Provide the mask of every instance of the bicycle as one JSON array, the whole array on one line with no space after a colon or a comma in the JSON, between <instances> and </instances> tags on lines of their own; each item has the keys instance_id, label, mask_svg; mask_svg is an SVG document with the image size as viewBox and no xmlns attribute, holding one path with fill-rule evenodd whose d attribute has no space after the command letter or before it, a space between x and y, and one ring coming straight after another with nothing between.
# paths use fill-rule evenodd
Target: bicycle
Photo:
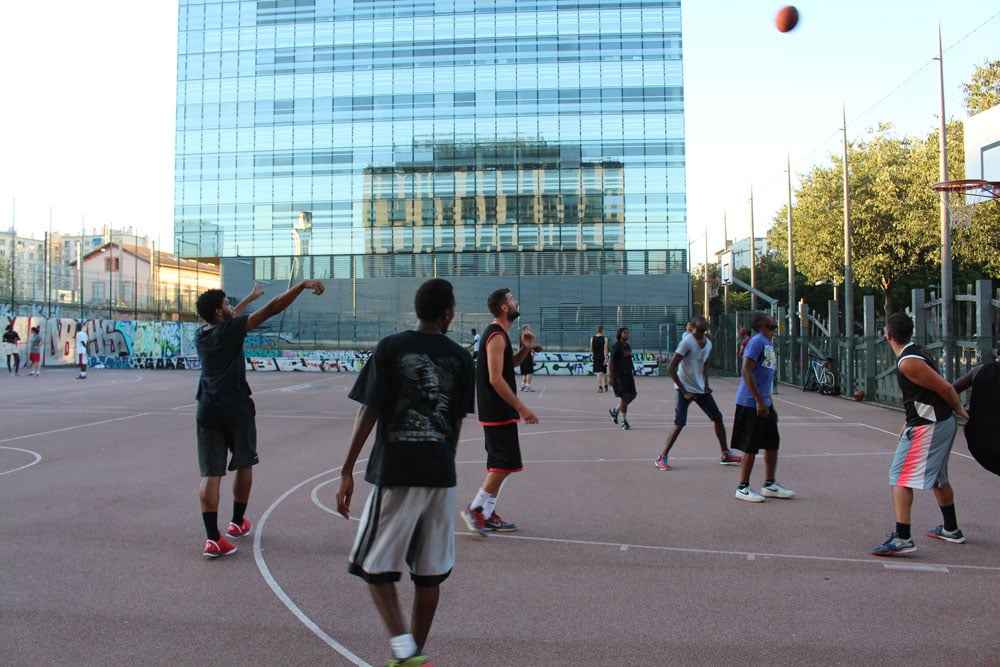
<instances>
[{"instance_id":1,"label":"bicycle","mask_svg":"<svg viewBox=\"0 0 1000 667\"><path fill-rule=\"evenodd\" d=\"M836 377L832 369L833 358L827 357L822 362L817 358L810 359L810 368L803 386L803 391L817 391L824 395L831 395L835 393L836 383Z\"/></svg>"}]
</instances>

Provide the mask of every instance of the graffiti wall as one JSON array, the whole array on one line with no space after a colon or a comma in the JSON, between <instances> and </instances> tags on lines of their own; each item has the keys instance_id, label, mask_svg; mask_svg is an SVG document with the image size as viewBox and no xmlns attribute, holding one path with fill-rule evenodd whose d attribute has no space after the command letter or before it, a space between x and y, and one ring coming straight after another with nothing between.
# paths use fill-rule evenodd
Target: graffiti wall
<instances>
[{"instance_id":1,"label":"graffiti wall","mask_svg":"<svg viewBox=\"0 0 1000 667\"><path fill-rule=\"evenodd\" d=\"M200 369L194 339L199 323L90 319L82 322L89 339L87 350L88 365L93 367L151 369ZM261 371L351 373L360 371L371 351L345 350L254 350L248 337L246 366L248 370ZM72 318L49 318L30 316L0 317L0 324L11 324L21 339L19 349L23 364L27 365L30 328L39 326L43 341L43 366L71 365L76 363L75 340L77 320ZM593 375L589 353L566 353L542 352L535 355L535 375ZM659 363L654 354L634 353L633 358L637 375L657 375Z\"/></svg>"}]
</instances>

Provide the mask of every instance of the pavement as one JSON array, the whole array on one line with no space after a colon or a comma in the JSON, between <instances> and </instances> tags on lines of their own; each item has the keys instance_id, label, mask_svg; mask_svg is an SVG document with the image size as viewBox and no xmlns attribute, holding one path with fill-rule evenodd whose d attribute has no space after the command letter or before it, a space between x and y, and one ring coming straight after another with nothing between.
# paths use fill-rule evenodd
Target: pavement
<instances>
[{"instance_id":1,"label":"pavement","mask_svg":"<svg viewBox=\"0 0 1000 667\"><path fill-rule=\"evenodd\" d=\"M1000 480L971 460L960 433L949 464L964 546L933 540L924 534L942 521L931 492L917 491L912 514L917 553L887 559L869 553L894 527L887 472L903 417L900 411L782 386L775 398L782 440L777 479L797 496L754 504L733 499L739 468L721 465L711 424L695 405L664 472L652 465L673 423L674 391L668 378L637 377L638 398L630 411L631 431L621 431L607 416L614 397L597 393L593 377L536 376L526 400L542 421L519 427L526 470L509 478L496 508L519 532L478 539L456 518L457 564L447 582L425 652L439 665L821 665L874 663L1000 665L995 618L1000 599ZM255 527L233 556L211 561L200 557L204 536L198 507L193 398L198 374L192 371L94 370L81 382L72 369L57 369L34 378L0 375L0 665L381 665L390 658L388 639L364 583L346 572L357 523L334 514L336 489L357 406L346 397L355 374L250 373L258 414L259 458L248 515ZM470 415L458 450L459 503L470 501L485 475L482 431ZM719 377L711 380L729 432L737 379ZM231 477L224 481L220 525L228 523ZM358 516L368 489L359 471L354 510ZM407 610L413 597L405 576L399 594ZM751 480L757 489L764 479L760 459Z\"/></svg>"}]
</instances>

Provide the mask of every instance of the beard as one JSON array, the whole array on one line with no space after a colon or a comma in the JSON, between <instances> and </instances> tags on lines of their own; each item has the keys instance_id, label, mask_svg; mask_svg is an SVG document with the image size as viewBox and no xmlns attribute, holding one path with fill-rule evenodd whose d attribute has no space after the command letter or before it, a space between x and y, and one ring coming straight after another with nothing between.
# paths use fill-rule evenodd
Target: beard
<instances>
[{"instance_id":1,"label":"beard","mask_svg":"<svg viewBox=\"0 0 1000 667\"><path fill-rule=\"evenodd\" d=\"M517 309L507 311L507 318L508 322L514 322L520 315L519 309Z\"/></svg>"}]
</instances>

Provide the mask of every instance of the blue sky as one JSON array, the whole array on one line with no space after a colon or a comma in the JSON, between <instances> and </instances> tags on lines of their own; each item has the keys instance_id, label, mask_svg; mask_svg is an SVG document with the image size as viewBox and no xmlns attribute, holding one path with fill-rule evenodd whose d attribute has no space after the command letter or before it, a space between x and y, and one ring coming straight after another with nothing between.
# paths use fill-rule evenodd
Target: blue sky
<instances>
[{"instance_id":1,"label":"blue sky","mask_svg":"<svg viewBox=\"0 0 1000 667\"><path fill-rule=\"evenodd\" d=\"M812 0L800 3L800 26L790 34L777 33L772 18L782 3L753 0L687 0L683 3L689 238L694 241L707 232L711 252L721 248L724 213L730 239L749 235L749 195L754 189L756 232L761 235L786 197L785 156L791 158L793 178L840 151L841 108L846 109L849 139L858 139L880 121L892 121L900 133L925 135L937 125L937 28L940 20L945 54L946 117L964 119L960 86L985 59L1000 59L1000 9L995 0L932 1L928 0ZM48 228L51 207L54 229L64 231L104 226L137 227L168 249L172 238L173 148L177 9L175 2L122 0L6 2L0 29L0 86L6 102L0 106L0 228L16 223L18 234L40 237ZM692 246L694 264L700 263L704 239Z\"/></svg>"}]
</instances>

